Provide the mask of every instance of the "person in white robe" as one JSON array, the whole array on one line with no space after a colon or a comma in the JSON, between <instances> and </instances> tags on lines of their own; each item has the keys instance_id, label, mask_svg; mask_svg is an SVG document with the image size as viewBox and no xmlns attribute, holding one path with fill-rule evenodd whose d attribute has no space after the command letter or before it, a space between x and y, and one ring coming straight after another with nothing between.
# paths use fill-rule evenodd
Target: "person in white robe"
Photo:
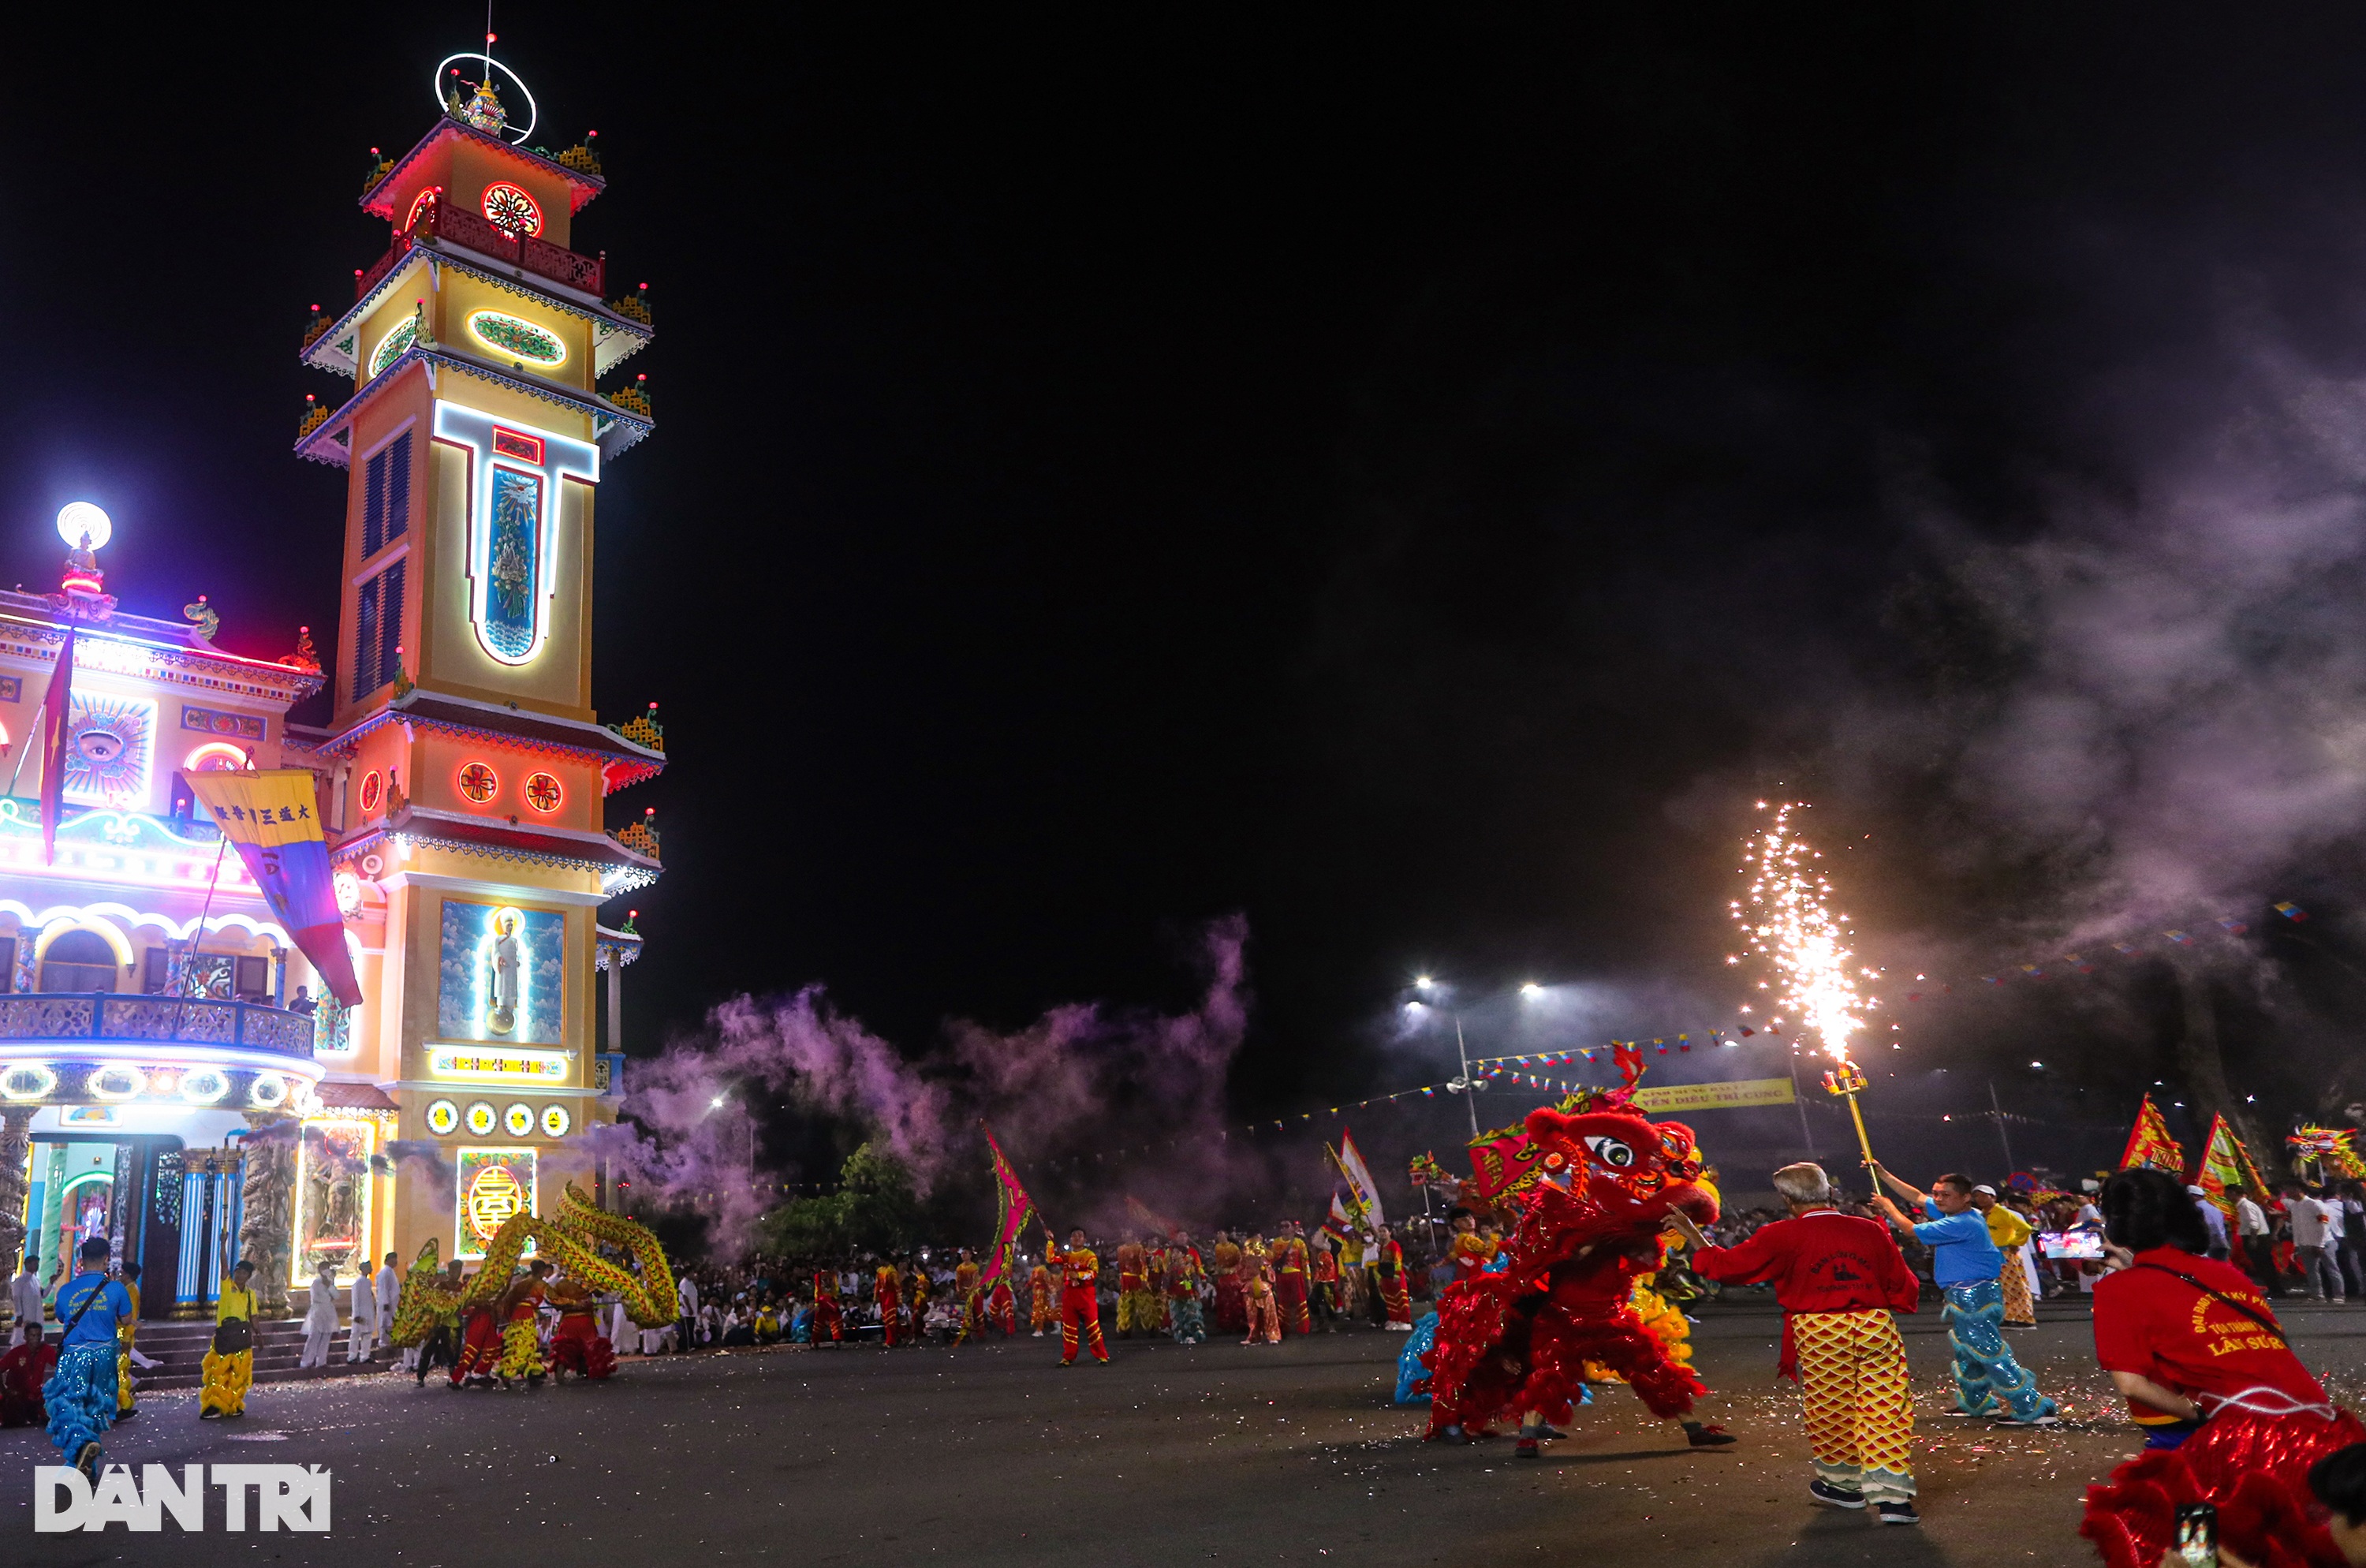
<instances>
[{"instance_id":1,"label":"person in white robe","mask_svg":"<svg viewBox=\"0 0 2366 1568\"><path fill-rule=\"evenodd\" d=\"M326 1366L329 1348L339 1325L337 1295L332 1262L322 1261L310 1285L310 1300L304 1324L306 1342L299 1362L299 1369Z\"/></svg>"},{"instance_id":2,"label":"person in white robe","mask_svg":"<svg viewBox=\"0 0 2366 1568\"><path fill-rule=\"evenodd\" d=\"M367 1269L366 1258L351 1286L350 1305L350 1333L346 1361L348 1365L373 1360L377 1324L377 1311L374 1276Z\"/></svg>"},{"instance_id":3,"label":"person in white robe","mask_svg":"<svg viewBox=\"0 0 2366 1568\"><path fill-rule=\"evenodd\" d=\"M23 1258L18 1273L10 1280L9 1296L15 1322L9 1344L13 1347L24 1343L27 1325L42 1322L44 1317L44 1293L39 1275L39 1258L37 1254L29 1254Z\"/></svg>"},{"instance_id":4,"label":"person in white robe","mask_svg":"<svg viewBox=\"0 0 2366 1568\"><path fill-rule=\"evenodd\" d=\"M377 1337L379 1343L390 1345L393 1322L399 1300L400 1280L397 1267L397 1253L389 1252L373 1278L373 1289L377 1308ZM416 1347L400 1352L398 1363L407 1370L416 1363Z\"/></svg>"}]
</instances>

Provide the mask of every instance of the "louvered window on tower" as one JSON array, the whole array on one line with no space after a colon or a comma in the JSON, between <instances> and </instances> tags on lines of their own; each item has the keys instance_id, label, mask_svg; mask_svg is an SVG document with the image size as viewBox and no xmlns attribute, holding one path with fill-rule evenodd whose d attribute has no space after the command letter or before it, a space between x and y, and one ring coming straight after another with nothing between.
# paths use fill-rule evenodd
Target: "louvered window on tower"
<instances>
[{"instance_id":1,"label":"louvered window on tower","mask_svg":"<svg viewBox=\"0 0 2366 1568\"><path fill-rule=\"evenodd\" d=\"M411 479L411 433L405 430L367 460L364 475L364 507L361 556L365 561L407 532Z\"/></svg>"},{"instance_id":2,"label":"louvered window on tower","mask_svg":"<svg viewBox=\"0 0 2366 1568\"><path fill-rule=\"evenodd\" d=\"M404 598L406 560L397 559L360 586L357 597L352 700L358 701L394 680L398 670Z\"/></svg>"}]
</instances>

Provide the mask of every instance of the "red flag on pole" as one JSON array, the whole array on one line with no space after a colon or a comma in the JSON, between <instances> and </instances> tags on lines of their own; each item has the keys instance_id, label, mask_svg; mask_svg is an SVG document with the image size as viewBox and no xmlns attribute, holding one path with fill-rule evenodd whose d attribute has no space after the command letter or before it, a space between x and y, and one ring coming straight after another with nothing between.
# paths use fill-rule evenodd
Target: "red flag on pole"
<instances>
[{"instance_id":1,"label":"red flag on pole","mask_svg":"<svg viewBox=\"0 0 2366 1568\"><path fill-rule=\"evenodd\" d=\"M62 812L75 631L69 626L39 711L40 746L39 800L45 865L54 863L54 839Z\"/></svg>"},{"instance_id":2,"label":"red flag on pole","mask_svg":"<svg viewBox=\"0 0 2366 1568\"><path fill-rule=\"evenodd\" d=\"M2148 1093L2145 1095L2120 1167L2124 1170L2146 1166L2181 1174L2186 1166L2182 1147L2169 1134L2160 1111Z\"/></svg>"}]
</instances>

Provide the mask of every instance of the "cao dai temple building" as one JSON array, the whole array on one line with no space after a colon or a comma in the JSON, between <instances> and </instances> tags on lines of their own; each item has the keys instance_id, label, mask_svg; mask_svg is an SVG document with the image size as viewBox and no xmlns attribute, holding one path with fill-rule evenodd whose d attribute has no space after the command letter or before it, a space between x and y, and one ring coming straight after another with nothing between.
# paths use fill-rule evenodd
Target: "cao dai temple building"
<instances>
[{"instance_id":1,"label":"cao dai temple building","mask_svg":"<svg viewBox=\"0 0 2366 1568\"><path fill-rule=\"evenodd\" d=\"M17 773L0 804L0 1258L38 1250L44 1276L83 1238L106 1234L141 1270L147 1315L203 1308L237 1258L256 1259L268 1297L302 1283L328 1258L344 1280L390 1249L408 1258L429 1238L467 1259L504 1217L572 1179L597 1187L581 1133L612 1116L621 1090L616 987L640 938L598 923L602 905L656 879L659 845L646 820L612 833L609 795L662 769L662 739L651 717L603 728L592 708L592 581L597 491L603 469L653 427L637 383L603 393L601 380L653 335L639 299L608 299L604 260L570 248L571 220L604 186L588 144L553 154L525 145L490 82L446 109L415 147L377 164L359 200L389 226L389 249L356 276L351 309L314 320L300 355L350 394L310 400L295 452L346 474L340 628L326 667L309 647L274 663L223 652L202 600L175 623L121 611L104 590L105 513L78 503L60 518L73 548L59 592L0 592L0 710ZM311 771L362 1005L337 1006L186 784L192 773L297 767ZM40 778L39 711L68 648L62 780ZM289 726L288 709L328 688L326 728ZM597 987L609 986L607 1039L597 1038ZM44 850L43 800L59 802Z\"/></svg>"}]
</instances>

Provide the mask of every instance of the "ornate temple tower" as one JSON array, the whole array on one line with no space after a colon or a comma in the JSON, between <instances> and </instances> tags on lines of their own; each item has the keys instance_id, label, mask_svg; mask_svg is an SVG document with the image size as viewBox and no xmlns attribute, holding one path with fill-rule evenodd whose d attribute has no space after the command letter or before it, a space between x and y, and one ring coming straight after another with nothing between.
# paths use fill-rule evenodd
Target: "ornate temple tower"
<instances>
[{"instance_id":1,"label":"ornate temple tower","mask_svg":"<svg viewBox=\"0 0 2366 1568\"><path fill-rule=\"evenodd\" d=\"M434 1145L457 1179L456 1194L409 1169L399 1176L390 1243L408 1258L429 1235L466 1258L512 1208L592 1173L572 1146L586 1124L611 1117L617 1084L594 1036L596 970L619 968L639 938L598 925L598 907L659 874L656 835L645 821L608 832L606 795L662 768L663 740L651 718L603 728L591 699L595 498L603 468L652 429L649 403L637 383L603 393L600 380L653 335L641 299L607 299L605 258L570 249L571 220L604 186L590 141L556 154L527 145L490 78L508 68L487 61L485 85L456 87L437 122L410 152L376 163L359 203L391 226L390 248L356 278L352 308L315 321L301 351L305 363L351 380L351 398L307 412L296 452L348 471L332 724L319 750L329 765L329 827L366 996L322 1095L379 1093L395 1107L398 1137Z\"/></svg>"}]
</instances>

